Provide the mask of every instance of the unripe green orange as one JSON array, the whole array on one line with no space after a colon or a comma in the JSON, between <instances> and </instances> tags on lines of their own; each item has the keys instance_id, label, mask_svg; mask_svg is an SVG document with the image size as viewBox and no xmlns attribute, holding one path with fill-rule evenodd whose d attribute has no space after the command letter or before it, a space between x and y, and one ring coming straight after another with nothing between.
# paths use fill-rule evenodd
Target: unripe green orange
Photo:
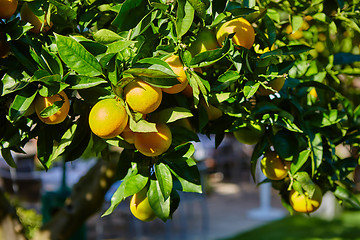
<instances>
[{"instance_id":1,"label":"unripe green orange","mask_svg":"<svg viewBox=\"0 0 360 240\"><path fill-rule=\"evenodd\" d=\"M273 94L281 90L284 85L285 81L285 78L283 77L278 77L268 82L268 86L272 88L275 91L273 91L270 89L265 89L261 84L259 87L256 93L257 94L261 96L267 96L271 94Z\"/></svg>"},{"instance_id":2,"label":"unripe green orange","mask_svg":"<svg viewBox=\"0 0 360 240\"><path fill-rule=\"evenodd\" d=\"M243 127L237 130L233 133L236 139L240 142L246 144L252 145L258 143L263 136L265 132L265 129L263 125L255 122L250 122L252 123L248 123L245 127Z\"/></svg>"},{"instance_id":3,"label":"unripe green orange","mask_svg":"<svg viewBox=\"0 0 360 240\"><path fill-rule=\"evenodd\" d=\"M223 113L220 109L209 103L207 105L206 102L202 99L201 98L200 103L205 109L207 113L208 119L209 121L213 121L218 119L219 118L223 115Z\"/></svg>"},{"instance_id":4,"label":"unripe green orange","mask_svg":"<svg viewBox=\"0 0 360 240\"><path fill-rule=\"evenodd\" d=\"M162 98L162 93L161 88L155 87L145 82L140 79L136 79L127 84L124 90L125 99L130 108L135 111L143 114L147 114L152 112L156 110L160 106Z\"/></svg>"},{"instance_id":5,"label":"unripe green orange","mask_svg":"<svg viewBox=\"0 0 360 240\"><path fill-rule=\"evenodd\" d=\"M69 99L68 98L64 91L59 92L59 93L52 96L46 97L42 97L41 95L37 95L34 101L35 111L39 119L43 122L47 124L57 124L63 122L66 118L68 114L70 107ZM40 115L43 110L48 107L52 106L56 101L63 101L63 104L61 108L54 114L48 117L43 117Z\"/></svg>"},{"instance_id":6,"label":"unripe green orange","mask_svg":"<svg viewBox=\"0 0 360 240\"><path fill-rule=\"evenodd\" d=\"M216 36L218 42L221 47L223 42L229 34L235 33L235 34L232 39L233 43L235 44L243 47L249 49L251 48L255 40L255 33L254 29L250 23L245 19L240 17L240 18L233 19L224 23L217 29Z\"/></svg>"},{"instance_id":7,"label":"unripe green orange","mask_svg":"<svg viewBox=\"0 0 360 240\"><path fill-rule=\"evenodd\" d=\"M92 108L89 115L89 124L91 129L94 134L102 138L106 139L113 138L119 135L123 131L127 124L128 120L128 116L126 112L125 108L121 102L115 99L103 99L96 103Z\"/></svg>"},{"instance_id":8,"label":"unripe green orange","mask_svg":"<svg viewBox=\"0 0 360 240\"><path fill-rule=\"evenodd\" d=\"M135 147L139 152L146 156L152 157L160 155L168 150L171 144L172 140L172 135L169 127L165 124L156 124L156 126L157 132L135 132L135 137L134 141Z\"/></svg>"},{"instance_id":9,"label":"unripe green orange","mask_svg":"<svg viewBox=\"0 0 360 240\"><path fill-rule=\"evenodd\" d=\"M202 52L208 51L210 50L214 50L218 48L218 45L217 40L214 33L209 29L204 29L197 34L196 39L195 41L190 44L189 49L188 49L193 56Z\"/></svg>"}]
</instances>

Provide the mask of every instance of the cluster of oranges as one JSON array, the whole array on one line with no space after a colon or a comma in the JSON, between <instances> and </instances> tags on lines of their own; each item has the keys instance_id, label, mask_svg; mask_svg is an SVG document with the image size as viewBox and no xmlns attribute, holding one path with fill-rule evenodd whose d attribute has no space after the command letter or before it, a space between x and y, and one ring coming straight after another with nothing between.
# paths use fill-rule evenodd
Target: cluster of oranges
<instances>
[{"instance_id":1,"label":"cluster of oranges","mask_svg":"<svg viewBox=\"0 0 360 240\"><path fill-rule=\"evenodd\" d=\"M156 157L166 152L172 144L172 133L167 123L155 122L156 132L149 132L133 131L129 114L136 113L142 114L143 118L157 110L162 102L163 93L172 94L181 93L188 97L193 97L193 90L189 84L185 70L180 57L176 54L172 54L164 60L177 76L178 84L167 88L161 88L154 86L140 78L135 77L122 89L116 91L116 97L99 100L91 109L89 116L89 125L92 132L99 137L105 139L120 137L129 143L134 145L139 152L148 157ZM193 56L205 51L214 50L221 47L226 37L234 33L231 39L235 45L249 49L253 46L255 39L255 31L251 24L244 18L235 18L220 25L215 32L209 29L204 29L198 33L195 40L189 45L188 49ZM61 91L57 94L47 97L37 96L33 104L33 110L41 121L47 124L57 124L62 122L67 118L70 108L70 102L65 92ZM291 162L282 160L274 151L267 151L261 161L261 169L267 178L274 181L281 180L288 176ZM320 206L322 195L320 188L316 185L315 192L311 198L307 195L291 190L289 197L289 201L295 211L302 212L313 212ZM143 221L151 221L157 217L151 208L145 189L133 195L130 204L130 208L135 217ZM256 144L265 135L265 128L260 123L250 122L247 126L234 132L234 136L241 142L247 144ZM22 5L20 13L22 20L30 23L33 27L30 31L34 33L47 32L51 27L53 23L47 24L47 16L42 20L32 12L30 5L26 2ZM269 81L265 89L261 84L256 93L260 96L267 96L281 90L285 82L285 78L281 77ZM0 0L0 18L10 18L16 11L18 4L18 0ZM200 104L205 108L209 121L215 120L222 116L222 111L214 106L200 99ZM0 28L0 57L6 57L10 50L5 38L5 34ZM44 116L43 110L58 102L62 104L58 111L50 116ZM195 71L203 71L199 69Z\"/></svg>"},{"instance_id":2,"label":"cluster of oranges","mask_svg":"<svg viewBox=\"0 0 360 240\"><path fill-rule=\"evenodd\" d=\"M269 150L264 155L261 161L261 169L264 175L269 179L275 181L282 180L287 177L288 177L290 170L291 165L291 161L287 161L280 158L276 152ZM315 188L313 193L311 196L306 192L301 193L293 189L289 192L289 202L293 209L298 212L305 213L310 213L316 211L320 207L322 200L322 192L319 186L315 184Z\"/></svg>"}]
</instances>

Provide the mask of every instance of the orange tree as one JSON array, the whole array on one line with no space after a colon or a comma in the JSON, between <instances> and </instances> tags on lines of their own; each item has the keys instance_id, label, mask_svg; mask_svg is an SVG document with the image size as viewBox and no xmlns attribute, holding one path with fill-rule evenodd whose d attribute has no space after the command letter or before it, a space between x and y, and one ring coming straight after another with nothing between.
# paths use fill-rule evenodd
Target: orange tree
<instances>
[{"instance_id":1,"label":"orange tree","mask_svg":"<svg viewBox=\"0 0 360 240\"><path fill-rule=\"evenodd\" d=\"M324 192L331 191L341 201L358 207L359 203L353 193L354 182L349 175L356 170L359 159L355 152L359 143L359 101L354 76L359 74L356 63L359 52L359 22L356 1L275 1L271 0L234 2L223 0L173 0L79 1L36 0L20 2L13 17L1 20L1 34L6 36L1 42L0 52L11 51L1 55L0 75L1 79L0 118L1 153L11 167L16 167L10 151L23 152L22 147L31 139L37 139L37 156L46 170L59 158L72 162L87 153L111 163L112 149L121 149L120 157L115 161L116 169L115 177L109 178L106 186L99 190L102 195L114 179L123 180L112 198L111 205L104 215L108 215L126 198L145 190L149 205L156 216L164 221L171 218L180 200L178 191L201 192L200 174L192 157L194 148L190 141L199 141L196 133L215 134L215 148L219 146L225 134L231 134L255 122L264 127L264 132L255 146L251 161L251 171L254 176L256 163L266 151L272 150L284 161L290 162L287 176L280 180L270 180L282 197L284 206L292 212L289 197L291 190L312 197L316 185ZM153 153L151 157L143 155L134 144L126 142L121 134L109 139L96 136L89 127L89 114L93 106L102 99L114 99L126 112L128 120L120 126L136 136L156 135L154 143L143 136L141 145ZM38 95L44 98L56 96L56 101L37 114L45 119L57 113L66 102L59 92L65 92L70 102L69 112L62 122L52 125L42 122L37 115L29 113ZM180 57L175 68L182 67L181 82L187 82L186 93L165 90L179 84L178 76L166 60L173 55ZM41 25L38 31L33 31L33 25L19 15L22 5L33 12L32 19L37 18ZM98 208L99 204L87 205L93 210L79 218L71 218L75 226ZM192 44L208 40L212 42L199 45L205 47L198 51L190 51ZM348 155L339 155L337 150L340 145L352 149ZM204 31L213 33L214 37L197 39L197 34ZM192 127L185 127L175 122L187 119ZM56 233L68 236L70 229L65 227ZM217 118L209 118L208 109L215 109ZM166 130L157 132L157 125L165 126ZM133 106L150 109L145 113ZM317 94L309 94L314 88ZM62 227L53 223L50 227ZM149 100L155 101L149 107Z\"/></svg>"}]
</instances>

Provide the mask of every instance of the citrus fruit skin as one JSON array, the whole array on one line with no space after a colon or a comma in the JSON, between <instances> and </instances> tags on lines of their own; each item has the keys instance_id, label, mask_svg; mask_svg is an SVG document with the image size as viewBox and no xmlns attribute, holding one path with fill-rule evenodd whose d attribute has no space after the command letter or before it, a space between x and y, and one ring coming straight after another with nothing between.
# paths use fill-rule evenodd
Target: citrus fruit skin
<instances>
[{"instance_id":1,"label":"citrus fruit skin","mask_svg":"<svg viewBox=\"0 0 360 240\"><path fill-rule=\"evenodd\" d=\"M53 26L52 21L49 26L46 20L46 14L45 16L43 29L42 27L43 23L32 11L28 4L28 3L25 2L21 8L20 13L21 19L24 21L28 22L32 25L34 26L30 31L36 34L40 33L41 32L45 33L46 32Z\"/></svg>"},{"instance_id":2,"label":"citrus fruit skin","mask_svg":"<svg viewBox=\"0 0 360 240\"><path fill-rule=\"evenodd\" d=\"M171 144L172 140L172 135L169 127L165 124L160 123L162 124L156 124L156 128L158 132L135 132L135 142L134 140L135 147L139 152L146 156L152 157L160 155L168 150Z\"/></svg>"},{"instance_id":3,"label":"citrus fruit skin","mask_svg":"<svg viewBox=\"0 0 360 240\"><path fill-rule=\"evenodd\" d=\"M223 112L218 108L209 103L207 105L206 102L202 99L201 98L200 103L205 109L207 113L208 119L208 121L213 121L219 119L223 114Z\"/></svg>"},{"instance_id":4,"label":"citrus fruit skin","mask_svg":"<svg viewBox=\"0 0 360 240\"><path fill-rule=\"evenodd\" d=\"M7 19L11 17L15 12L17 8L18 4L18 0L0 0L0 18L3 19Z\"/></svg>"},{"instance_id":5,"label":"citrus fruit skin","mask_svg":"<svg viewBox=\"0 0 360 240\"><path fill-rule=\"evenodd\" d=\"M131 108L131 109L135 111L143 114L147 114L152 112L156 110L160 105L162 100L162 93L161 88L154 87L147 83L139 79L133 81L126 85L124 89L125 99L127 103Z\"/></svg>"},{"instance_id":6,"label":"citrus fruit skin","mask_svg":"<svg viewBox=\"0 0 360 240\"><path fill-rule=\"evenodd\" d=\"M263 173L268 179L273 180L280 180L285 178L288 174L289 166L290 162L286 161L284 161L280 158L276 152L271 151L267 151L261 161L261 169Z\"/></svg>"},{"instance_id":7,"label":"citrus fruit skin","mask_svg":"<svg viewBox=\"0 0 360 240\"><path fill-rule=\"evenodd\" d=\"M35 111L39 119L43 122L47 124L57 124L63 122L66 118L68 114L70 107L69 99L64 91L59 92L59 93L49 97L42 97L41 95L37 95L34 101L35 109ZM42 111L46 108L51 106L58 101L64 101L62 107L54 114L48 117L44 118L40 116L41 111Z\"/></svg>"},{"instance_id":8,"label":"citrus fruit skin","mask_svg":"<svg viewBox=\"0 0 360 240\"><path fill-rule=\"evenodd\" d=\"M123 131L127 124L128 120L128 116L126 112L125 108L121 102L115 99L103 99L96 103L92 108L89 115L89 124L91 129L94 134L102 138L106 139L113 138L119 135Z\"/></svg>"},{"instance_id":9,"label":"citrus fruit skin","mask_svg":"<svg viewBox=\"0 0 360 240\"><path fill-rule=\"evenodd\" d=\"M285 78L283 77L279 77L274 79L273 80L268 82L268 86L272 88L274 90L269 89L265 89L262 85L260 85L256 93L261 96L267 96L271 94L273 94L281 90L285 83Z\"/></svg>"},{"instance_id":10,"label":"citrus fruit skin","mask_svg":"<svg viewBox=\"0 0 360 240\"><path fill-rule=\"evenodd\" d=\"M122 139L123 137L125 141L131 144L134 144L135 140L134 132L130 129L129 124L126 125L126 126L120 135L121 135Z\"/></svg>"},{"instance_id":11,"label":"citrus fruit skin","mask_svg":"<svg viewBox=\"0 0 360 240\"><path fill-rule=\"evenodd\" d=\"M307 193L301 194L298 192L292 189L290 192L289 197L289 201L294 211L302 213L311 213L315 211L320 207L322 200L322 192L319 186L315 184L315 191L311 199L308 195Z\"/></svg>"},{"instance_id":12,"label":"citrus fruit skin","mask_svg":"<svg viewBox=\"0 0 360 240\"><path fill-rule=\"evenodd\" d=\"M254 29L250 23L245 19L240 17L240 18L233 19L224 23L217 29L216 36L219 45L222 46L222 43L226 38L229 34L235 33L235 34L232 39L233 43L239 46L249 49L251 48L255 40L255 33Z\"/></svg>"},{"instance_id":13,"label":"citrus fruit skin","mask_svg":"<svg viewBox=\"0 0 360 240\"><path fill-rule=\"evenodd\" d=\"M130 202L130 209L132 214L138 219L146 222L154 220L157 217L151 207L147 196L146 195L146 191L142 190L140 192L133 195Z\"/></svg>"},{"instance_id":14,"label":"citrus fruit skin","mask_svg":"<svg viewBox=\"0 0 360 240\"><path fill-rule=\"evenodd\" d=\"M240 142L245 144L252 145L258 143L263 136L265 132L265 129L263 125L253 122L248 124L246 125L248 126L239 129L233 133L235 138Z\"/></svg>"},{"instance_id":15,"label":"citrus fruit skin","mask_svg":"<svg viewBox=\"0 0 360 240\"><path fill-rule=\"evenodd\" d=\"M217 40L214 33L209 29L204 29L197 34L196 39L195 41L191 43L188 50L189 50L192 55L193 56L206 51L213 50L217 49L219 45L218 46Z\"/></svg>"},{"instance_id":16,"label":"citrus fruit skin","mask_svg":"<svg viewBox=\"0 0 360 240\"><path fill-rule=\"evenodd\" d=\"M163 91L169 94L175 94L180 92L184 90L188 84L188 80L182 63L179 56L175 55L172 55L166 59L165 58L165 62L167 62L175 74L178 76L177 79L180 83L173 86L169 88L162 88L162 92Z\"/></svg>"}]
</instances>

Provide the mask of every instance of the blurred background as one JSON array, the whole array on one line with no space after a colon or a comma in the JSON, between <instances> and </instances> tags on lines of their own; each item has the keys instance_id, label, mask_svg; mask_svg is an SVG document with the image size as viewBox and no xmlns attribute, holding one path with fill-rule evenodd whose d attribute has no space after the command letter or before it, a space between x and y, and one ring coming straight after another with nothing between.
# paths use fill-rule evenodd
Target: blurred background
<instances>
[{"instance_id":1,"label":"blurred background","mask_svg":"<svg viewBox=\"0 0 360 240\"><path fill-rule=\"evenodd\" d=\"M198 164L203 180L204 194L190 193L181 193L181 202L171 221L163 222L158 219L151 222L142 222L132 216L129 207L129 200L123 201L110 216L100 217L110 205L111 197L121 182L115 182L105 196L101 210L90 218L74 235L71 239L81 240L120 239L292 239L306 238L329 239L354 239L359 238L360 227L358 223L360 219L360 213L339 205L332 194L326 194L319 210L309 216L305 215L290 216L281 203L281 199L270 183L256 184L265 179L258 168L255 181L250 174L250 158L253 146L241 144L231 135L227 135L219 148L214 149L214 139L199 134L202 143L194 143L196 151L194 157L198 160ZM48 221L57 210L64 205L65 200L71 193L72 188L96 163L98 159L80 159L76 161L64 163L60 161L46 172L41 168L36 159L36 142L31 142L26 147L26 155L14 155L18 168L10 168L2 159L0 169L1 187L14 205L29 238L40 227L42 223Z\"/></svg>"}]
</instances>

